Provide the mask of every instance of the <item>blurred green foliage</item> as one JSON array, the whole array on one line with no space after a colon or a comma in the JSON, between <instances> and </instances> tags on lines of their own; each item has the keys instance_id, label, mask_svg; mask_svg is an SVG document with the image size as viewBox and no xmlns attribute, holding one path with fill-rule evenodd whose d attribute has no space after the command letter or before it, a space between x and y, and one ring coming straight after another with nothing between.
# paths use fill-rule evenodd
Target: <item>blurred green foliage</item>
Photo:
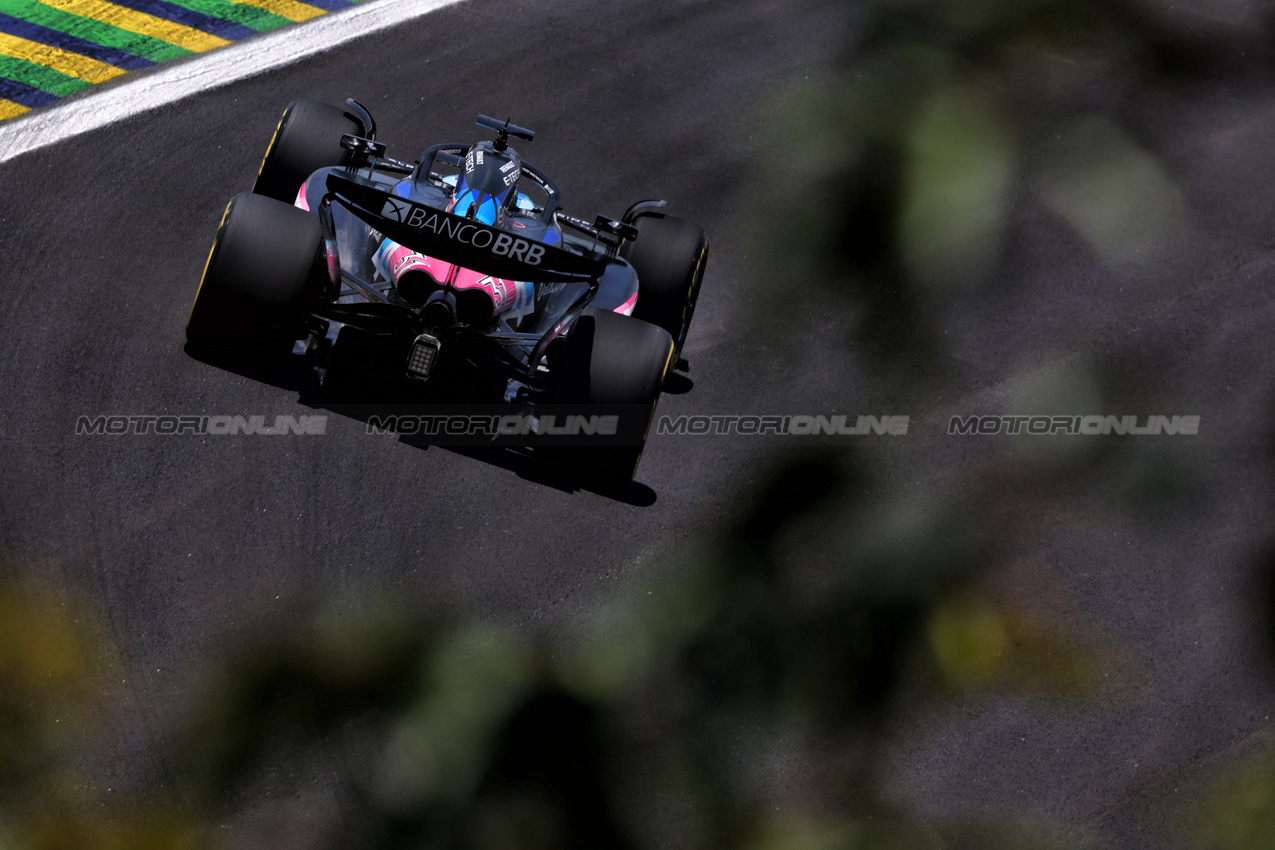
<instances>
[{"instance_id":1,"label":"blurred green foliage","mask_svg":"<svg viewBox=\"0 0 1275 850\"><path fill-rule=\"evenodd\" d=\"M96 808L69 797L61 810L11 808L5 814L15 848L186 848L222 846L212 825L237 811L283 765L308 765L306 754L337 752L344 801L319 843L291 845L333 847L575 848L668 846L698 848L944 847L937 831L891 810L875 790L881 732L905 695L1017 682L1039 673L1032 646L1049 646L968 583L989 553L966 516L913 516L853 529L828 548L840 561L817 596L792 578L785 539L812 512L856 496L855 461L815 455L777 465L749 511L696 550L686 552L676 581L649 594L615 598L567 643L542 643L517 634L404 615L394 604L364 606L359 614L320 615L257 641L199 684L183 732L171 741L170 762L181 765L180 786L146 804ZM65 622L11 617L5 647L21 680L15 687L36 726L70 693L63 719L97 713L94 646ZM28 727L14 731L30 760L7 754L6 766L47 787L49 744ZM777 758L799 765L808 788L782 800L754 776L758 763ZM47 608L0 595L0 605L43 618Z\"/></svg>"},{"instance_id":2,"label":"blurred green foliage","mask_svg":"<svg viewBox=\"0 0 1275 850\"><path fill-rule=\"evenodd\" d=\"M200 847L197 837L202 827L179 813L172 801L158 795L148 801L107 806L101 800L101 781L83 768L91 759L84 744L101 734L111 712L110 698L118 667L102 625L82 601L50 588L20 583L6 574L0 574L0 848L7 850L161 850Z\"/></svg>"},{"instance_id":3,"label":"blurred green foliage","mask_svg":"<svg viewBox=\"0 0 1275 850\"><path fill-rule=\"evenodd\" d=\"M1121 674L1121 651L1095 630L1054 622L983 582L1007 565L1008 542L1039 504L1032 496L1109 457L1054 440L1039 458L1001 458L917 501L888 492L874 459L848 450L775 457L748 507L694 545L668 555L678 578L651 594L616 598L565 643L406 614L395 605L365 605L361 614L324 615L263 638L200 686L185 732L170 742L180 784L142 806L100 806L85 778L72 775L68 751L101 714L101 675L113 664L85 615L3 586L0 598L0 848L185 848L221 846L215 825L251 804L251 793L280 768L336 752L339 791L322 836L288 846L526 850L663 847L714 850L1083 846L1087 841L1020 824L928 823L888 802L881 789L889 722L902 711L980 689L1008 689L1052 699L1090 699ZM1192 68L1180 35L1140 5L1120 0L899 0L877 5L839 73L779 95L771 107L784 129L785 158L767 192L776 280L824 280L814 297L860 317L846 343L876 358L872 390L932 376L945 342L934 330L934 299L975 295L1000 268L1016 209L1034 197L1103 261L1117 266L1149 257L1187 220L1181 193L1122 115L1120 94L1142 77ZM1268 846L1275 821L1275 780L1260 766L1202 802L1196 833L1227 849ZM1023 382L1018 401L1032 412L1101 398L1093 364L1072 362Z\"/></svg>"},{"instance_id":4,"label":"blurred green foliage","mask_svg":"<svg viewBox=\"0 0 1275 850\"><path fill-rule=\"evenodd\" d=\"M1197 804L1190 825L1205 845L1223 850L1253 850L1275 847L1275 758L1269 753L1250 758L1240 765L1224 772L1217 782Z\"/></svg>"},{"instance_id":5,"label":"blurred green foliage","mask_svg":"<svg viewBox=\"0 0 1275 850\"><path fill-rule=\"evenodd\" d=\"M765 171L770 178L755 206L766 210L767 226L774 229L769 279L782 283L773 296L791 298L793 281L824 281L814 298L841 297L848 314L859 317L850 342L893 380L920 381L941 362L944 346L934 330L934 299L983 287L999 271L1013 217L1038 204L1050 209L1107 263L1147 262L1188 226L1187 207L1173 181L1128 125L1128 102L1143 83L1197 67L1192 37L1171 27L1144 4L1122 0L896 0L879 4L844 67L776 94L772 109L783 129L782 156Z\"/></svg>"}]
</instances>

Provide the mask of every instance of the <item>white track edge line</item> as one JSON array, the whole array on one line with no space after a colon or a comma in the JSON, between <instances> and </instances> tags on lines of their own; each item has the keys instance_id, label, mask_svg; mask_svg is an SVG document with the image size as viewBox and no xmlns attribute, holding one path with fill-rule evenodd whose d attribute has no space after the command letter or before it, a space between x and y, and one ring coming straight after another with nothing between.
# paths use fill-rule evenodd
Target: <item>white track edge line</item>
<instances>
[{"instance_id":1,"label":"white track edge line","mask_svg":"<svg viewBox=\"0 0 1275 850\"><path fill-rule=\"evenodd\" d=\"M0 163L189 97L279 68L361 37L394 26L457 3L463 0L369 0L365 3L295 24L196 56L161 65L72 100L36 110L0 124Z\"/></svg>"}]
</instances>

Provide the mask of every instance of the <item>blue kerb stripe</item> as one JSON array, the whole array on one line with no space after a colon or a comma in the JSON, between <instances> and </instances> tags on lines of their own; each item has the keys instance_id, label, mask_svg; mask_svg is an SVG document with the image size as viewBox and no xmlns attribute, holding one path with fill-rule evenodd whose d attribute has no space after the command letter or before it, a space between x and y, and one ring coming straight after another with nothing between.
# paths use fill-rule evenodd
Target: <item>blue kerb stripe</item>
<instances>
[{"instance_id":1,"label":"blue kerb stripe","mask_svg":"<svg viewBox=\"0 0 1275 850\"><path fill-rule=\"evenodd\" d=\"M0 77L0 97L28 107L34 108L46 105L61 100L58 96L49 93L10 79Z\"/></svg>"},{"instance_id":2,"label":"blue kerb stripe","mask_svg":"<svg viewBox=\"0 0 1275 850\"><path fill-rule=\"evenodd\" d=\"M93 42L35 24L4 14L0 14L0 32L76 53L127 70L135 70L153 65L152 61L124 51L101 46Z\"/></svg>"},{"instance_id":3,"label":"blue kerb stripe","mask_svg":"<svg viewBox=\"0 0 1275 850\"><path fill-rule=\"evenodd\" d=\"M237 23L195 12L162 0L111 0L119 5L176 23L182 24L228 40L236 40L256 34L256 31Z\"/></svg>"},{"instance_id":4,"label":"blue kerb stripe","mask_svg":"<svg viewBox=\"0 0 1275 850\"><path fill-rule=\"evenodd\" d=\"M336 11L352 5L351 0L299 0L307 5L322 9L329 12Z\"/></svg>"}]
</instances>

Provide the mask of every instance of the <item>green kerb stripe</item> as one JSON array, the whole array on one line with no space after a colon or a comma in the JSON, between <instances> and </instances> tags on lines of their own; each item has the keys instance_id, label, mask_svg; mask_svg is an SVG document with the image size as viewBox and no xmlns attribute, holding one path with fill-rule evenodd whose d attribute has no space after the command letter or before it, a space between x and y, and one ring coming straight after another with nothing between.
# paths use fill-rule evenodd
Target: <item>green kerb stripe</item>
<instances>
[{"instance_id":1,"label":"green kerb stripe","mask_svg":"<svg viewBox=\"0 0 1275 850\"><path fill-rule=\"evenodd\" d=\"M167 0L174 4L207 15L235 22L259 32L271 30L292 22L288 19L256 7L224 0ZM0 0L1 5L6 0Z\"/></svg>"},{"instance_id":2,"label":"green kerb stripe","mask_svg":"<svg viewBox=\"0 0 1275 850\"><path fill-rule=\"evenodd\" d=\"M29 85L60 97L64 97L89 86L89 82L72 77L31 62L6 56L0 56L0 77L6 78Z\"/></svg>"},{"instance_id":3,"label":"green kerb stripe","mask_svg":"<svg viewBox=\"0 0 1275 850\"><path fill-rule=\"evenodd\" d=\"M90 41L103 46L125 51L152 61L159 62L190 55L191 51L155 38L68 13L31 0L0 0L0 12L18 18Z\"/></svg>"}]
</instances>

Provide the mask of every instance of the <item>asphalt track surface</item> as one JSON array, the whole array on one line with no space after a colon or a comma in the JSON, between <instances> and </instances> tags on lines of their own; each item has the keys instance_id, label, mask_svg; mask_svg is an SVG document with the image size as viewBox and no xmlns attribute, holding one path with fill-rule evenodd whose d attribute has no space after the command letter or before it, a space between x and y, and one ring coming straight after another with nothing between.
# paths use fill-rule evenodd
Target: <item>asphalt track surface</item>
<instances>
[{"instance_id":1,"label":"asphalt track surface","mask_svg":"<svg viewBox=\"0 0 1275 850\"><path fill-rule=\"evenodd\" d=\"M504 115L539 132L526 157L557 178L572 214L619 213L635 199L656 196L710 231L714 252L686 352L693 388L664 398L661 413L898 412L873 410L857 388L858 364L837 349L841 319L818 311L778 319L767 339L745 299L754 234L733 210L752 182L768 117L757 106L776 84L817 72L839 50L847 25L841 4L822 0L600 3L566 0L521 6L471 0L383 34L0 165L0 340L6 402L0 413L0 543L22 572L91 598L107 620L126 672L116 727L90 756L124 789L156 755L152 739L181 698L185 677L238 639L334 597L384 591L502 625L555 631L623 583L659 579L660 553L693 538L738 504L774 443L744 438L653 438L634 486L620 497L555 487L455 451L415 448L334 415L324 437L75 436L79 415L312 415L294 391L210 367L184 354L183 326L210 241L228 196L248 188L280 109L294 97L357 98L371 108L392 154L411 159L430 142L476 138L475 113ZM979 697L910 720L899 736L890 794L903 805L937 816L1004 810L1054 820L1121 847L1161 846L1157 830L1176 810L1172 794L1263 732L1274 694L1245 594L1270 530L1268 427L1272 350L1270 156L1275 104L1264 85L1180 92L1151 111L1194 210L1196 247L1173 264L1115 284L1075 243L1041 223L1012 264L1017 285L995 309L949 313L967 393L938 401L910 438L889 444L901 491L917 495L985 457L984 444L941 437L946 414L991 410L1025 368L1074 352L1110 355L1159 400L1220 426L1187 449L1160 440L1153 448L1200 472L1189 506L1130 527L1102 515L1081 484L1072 510L1052 510L1029 529L1017 594L1066 602L1064 617L1090 625L1130 648L1138 674L1121 696L1054 723L1049 705Z\"/></svg>"}]
</instances>

